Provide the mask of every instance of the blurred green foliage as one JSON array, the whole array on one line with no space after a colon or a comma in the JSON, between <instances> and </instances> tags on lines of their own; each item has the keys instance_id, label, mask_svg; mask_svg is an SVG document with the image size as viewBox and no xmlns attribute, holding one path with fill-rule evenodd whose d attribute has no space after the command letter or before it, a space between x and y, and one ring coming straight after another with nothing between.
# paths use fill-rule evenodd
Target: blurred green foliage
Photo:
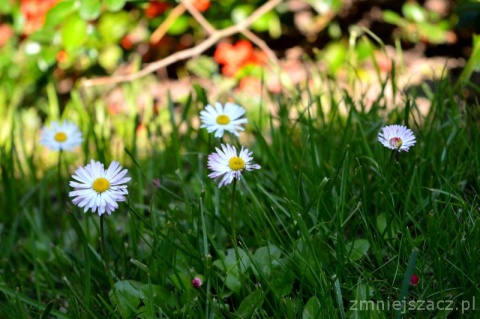
<instances>
[{"instance_id":1,"label":"blurred green foliage","mask_svg":"<svg viewBox=\"0 0 480 319\"><path fill-rule=\"evenodd\" d=\"M80 77L99 76L138 70L143 63L150 63L197 44L209 35L196 20L185 10L173 19L165 34L155 42L151 36L163 26L180 4L175 0L156 1L140 0L23 0L15 2L3 0L0 4L0 84L9 91L22 86L22 96L30 96L33 102L42 93L47 83L56 82L59 93L68 93ZM334 76L343 68L354 68L363 60L372 58L375 49L392 39L376 39L356 26L353 18L350 26L340 25L340 19L345 24L345 14L349 14L349 5L339 0L299 0L282 3L253 23L251 29L269 44L275 42L280 56L288 46L288 39L296 38L293 44L313 48L314 58L325 60L328 65L327 72ZM453 31L457 22L460 27L480 24L478 2L461 3L456 12L445 18L426 9L418 3L409 1L403 3L400 11L383 10L383 23L396 26L390 37L411 43L424 42L435 45L455 42ZM205 17L215 28L224 28L244 20L263 4L265 0L236 1L232 0L218 1L203 0L194 2ZM198 76L222 76L221 70L212 58L213 48L203 56L181 64L182 70L168 76L174 77L192 73ZM262 72L250 65L237 73L236 80L248 76L261 77ZM302 13L308 13L309 19L298 19ZM243 37L235 36L232 42Z\"/></svg>"},{"instance_id":2,"label":"blurred green foliage","mask_svg":"<svg viewBox=\"0 0 480 319\"><path fill-rule=\"evenodd\" d=\"M455 17L451 17L448 19L442 19L439 14L428 10L416 2L407 2L402 5L401 16L399 13L389 10L385 10L383 13L383 18L385 22L396 25L398 28L396 36L397 36L404 40L414 43L421 41L437 44L443 44L449 42L451 38L449 35L455 23Z\"/></svg>"}]
</instances>

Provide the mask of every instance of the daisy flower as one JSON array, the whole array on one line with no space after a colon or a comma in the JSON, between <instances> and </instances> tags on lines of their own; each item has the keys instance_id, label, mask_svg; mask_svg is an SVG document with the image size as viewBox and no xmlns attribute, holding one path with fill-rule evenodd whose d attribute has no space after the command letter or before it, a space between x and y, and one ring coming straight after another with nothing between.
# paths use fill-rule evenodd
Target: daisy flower
<instances>
[{"instance_id":1,"label":"daisy flower","mask_svg":"<svg viewBox=\"0 0 480 319\"><path fill-rule=\"evenodd\" d=\"M247 118L241 118L245 113L245 109L235 104L227 102L223 108L221 103L217 102L214 107L210 105L206 106L205 110L200 112L200 118L202 122L201 128L206 128L209 133L215 132L215 137L221 138L226 130L237 136L239 135L237 130L243 131L244 130L240 125L248 122Z\"/></svg>"},{"instance_id":2,"label":"daisy flower","mask_svg":"<svg viewBox=\"0 0 480 319\"><path fill-rule=\"evenodd\" d=\"M124 176L128 173L127 169L122 170L122 168L117 161L113 161L106 171L104 165L91 159L90 164L77 169L72 177L76 181L70 181L70 185L75 190L69 193L69 197L74 197L72 202L79 207L84 208L84 212L90 209L94 212L98 211L99 216L105 213L109 214L118 208L117 202L125 201L125 195L128 194L126 183L132 178Z\"/></svg>"},{"instance_id":3,"label":"daisy flower","mask_svg":"<svg viewBox=\"0 0 480 319\"><path fill-rule=\"evenodd\" d=\"M391 125L383 128L381 132L378 135L378 141L382 143L384 146L393 150L398 150L398 152L404 151L408 151L411 146L415 145L416 141L413 132L405 126L397 125Z\"/></svg>"},{"instance_id":4,"label":"daisy flower","mask_svg":"<svg viewBox=\"0 0 480 319\"><path fill-rule=\"evenodd\" d=\"M83 141L83 137L77 126L71 122L65 121L61 123L55 121L51 123L51 128L44 127L40 141L41 144L53 150L67 150L72 151L76 147L80 145Z\"/></svg>"},{"instance_id":5,"label":"daisy flower","mask_svg":"<svg viewBox=\"0 0 480 319\"><path fill-rule=\"evenodd\" d=\"M219 188L232 182L234 178L239 180L243 171L249 171L262 168L261 166L256 164L251 164L252 156L251 158L252 153L242 146L239 154L238 155L235 147L228 144L222 144L221 146L222 150L216 147L216 153L209 154L207 165L209 169L214 171L207 176L213 179L215 179L222 177L219 184Z\"/></svg>"}]
</instances>

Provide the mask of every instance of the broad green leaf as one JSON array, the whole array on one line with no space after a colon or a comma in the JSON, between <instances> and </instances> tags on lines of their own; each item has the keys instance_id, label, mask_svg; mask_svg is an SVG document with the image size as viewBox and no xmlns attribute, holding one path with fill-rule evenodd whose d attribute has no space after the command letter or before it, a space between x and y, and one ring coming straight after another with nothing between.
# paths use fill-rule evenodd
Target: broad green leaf
<instances>
[{"instance_id":1,"label":"broad green leaf","mask_svg":"<svg viewBox=\"0 0 480 319\"><path fill-rule=\"evenodd\" d=\"M104 69L108 71L112 71L117 67L119 62L120 62L123 52L121 48L117 45L110 44L112 45L105 46L100 53L98 59L99 63Z\"/></svg>"},{"instance_id":2,"label":"broad green leaf","mask_svg":"<svg viewBox=\"0 0 480 319\"><path fill-rule=\"evenodd\" d=\"M342 0L303 0L312 6L312 8L320 14L326 14L332 11L337 13L342 6Z\"/></svg>"},{"instance_id":3,"label":"broad green leaf","mask_svg":"<svg viewBox=\"0 0 480 319\"><path fill-rule=\"evenodd\" d=\"M416 3L412 2L406 2L402 7L402 12L405 17L409 20L415 22L425 22L427 19L427 13L425 9L420 5Z\"/></svg>"},{"instance_id":4,"label":"broad green leaf","mask_svg":"<svg viewBox=\"0 0 480 319\"><path fill-rule=\"evenodd\" d=\"M259 32L264 32L268 31L271 37L274 38L278 38L281 34L281 27L280 20L276 12L274 11L269 11L263 15L252 24L252 29Z\"/></svg>"},{"instance_id":5,"label":"broad green leaf","mask_svg":"<svg viewBox=\"0 0 480 319\"><path fill-rule=\"evenodd\" d=\"M168 30L168 34L173 35L180 35L184 34L187 30L190 24L190 20L188 16L184 15L178 17Z\"/></svg>"},{"instance_id":6,"label":"broad green leaf","mask_svg":"<svg viewBox=\"0 0 480 319\"><path fill-rule=\"evenodd\" d=\"M335 74L339 68L343 65L347 52L346 46L339 42L335 42L337 43L332 43L326 46L322 53L323 59L327 65L330 73Z\"/></svg>"},{"instance_id":7,"label":"broad green leaf","mask_svg":"<svg viewBox=\"0 0 480 319\"><path fill-rule=\"evenodd\" d=\"M12 8L14 3L9 1L0 1L0 13L7 14L11 12Z\"/></svg>"},{"instance_id":8,"label":"broad green leaf","mask_svg":"<svg viewBox=\"0 0 480 319\"><path fill-rule=\"evenodd\" d=\"M142 300L143 306L139 308L137 312L140 318L144 319L152 318L156 317L157 313L152 313L152 310L155 311L159 308L164 311L169 310L174 308L176 303L176 296L170 292L163 286L147 284L143 284L140 289L142 296Z\"/></svg>"},{"instance_id":9,"label":"broad green leaf","mask_svg":"<svg viewBox=\"0 0 480 319\"><path fill-rule=\"evenodd\" d=\"M378 230L380 234L382 234L385 239L393 238L395 235L398 229L398 225L395 221L391 219L389 220L388 221L387 216L384 212L383 214L378 215L376 219L376 225Z\"/></svg>"},{"instance_id":10,"label":"broad green leaf","mask_svg":"<svg viewBox=\"0 0 480 319\"><path fill-rule=\"evenodd\" d=\"M280 37L282 34L281 22L279 17L280 16L276 15L270 19L269 28L268 27L269 34L271 37L275 39Z\"/></svg>"},{"instance_id":11,"label":"broad green leaf","mask_svg":"<svg viewBox=\"0 0 480 319\"><path fill-rule=\"evenodd\" d=\"M320 314L321 306L320 301L317 296L312 296L307 302L302 313L302 319L313 319L320 318L321 312Z\"/></svg>"},{"instance_id":12,"label":"broad green leaf","mask_svg":"<svg viewBox=\"0 0 480 319\"><path fill-rule=\"evenodd\" d=\"M238 271L237 260L235 250L231 248L227 250L227 255L220 255L218 259L212 263L216 266L226 272ZM240 269L242 273L243 273L250 267L251 263L249 258L247 254L240 248L238 248L239 255L240 259L239 264L240 262Z\"/></svg>"},{"instance_id":13,"label":"broad green leaf","mask_svg":"<svg viewBox=\"0 0 480 319\"><path fill-rule=\"evenodd\" d=\"M388 23L400 26L404 24L405 24L405 22L403 18L397 13L393 11L388 10L384 10L386 11L383 11L383 20Z\"/></svg>"},{"instance_id":14,"label":"broad green leaf","mask_svg":"<svg viewBox=\"0 0 480 319\"><path fill-rule=\"evenodd\" d=\"M103 43L108 44L114 44L119 43L123 36L127 33L129 28L130 20L128 13L123 11L114 13L110 12L103 13L99 19L98 28L99 33Z\"/></svg>"},{"instance_id":15,"label":"broad green leaf","mask_svg":"<svg viewBox=\"0 0 480 319\"><path fill-rule=\"evenodd\" d=\"M80 46L85 42L87 35L87 22L82 19L76 14L69 17L65 22L61 30L61 36L62 42L64 46L67 50L71 50L76 48Z\"/></svg>"},{"instance_id":16,"label":"broad green leaf","mask_svg":"<svg viewBox=\"0 0 480 319\"><path fill-rule=\"evenodd\" d=\"M252 267L253 272L257 276L259 275L257 267L258 267L265 277L269 278L271 276L272 270L275 266L279 264L278 259L280 258L281 252L276 246L271 245L267 246L258 248L253 256L253 259L256 264L256 267Z\"/></svg>"},{"instance_id":17,"label":"broad green leaf","mask_svg":"<svg viewBox=\"0 0 480 319\"><path fill-rule=\"evenodd\" d=\"M225 280L225 285L232 291L237 293L240 292L241 286L241 282L239 276L238 271L233 271L229 273L228 273Z\"/></svg>"},{"instance_id":18,"label":"broad green leaf","mask_svg":"<svg viewBox=\"0 0 480 319\"><path fill-rule=\"evenodd\" d=\"M269 24L271 23L271 19L273 19L277 16L275 12L273 11L269 11L256 20L252 23L252 29L259 32L264 32L269 30Z\"/></svg>"},{"instance_id":19,"label":"broad green leaf","mask_svg":"<svg viewBox=\"0 0 480 319\"><path fill-rule=\"evenodd\" d=\"M251 263L247 254L243 250L239 248L238 250L240 257L238 263L234 249L228 249L227 256L221 254L219 258L211 264L217 267L226 273L225 283L227 287L231 290L235 292L239 292L241 287L241 282L240 278L243 273L250 267Z\"/></svg>"},{"instance_id":20,"label":"broad green leaf","mask_svg":"<svg viewBox=\"0 0 480 319\"><path fill-rule=\"evenodd\" d=\"M142 296L142 294L139 289L142 284L135 281L126 280L124 281L120 281L115 283L113 289L109 293L110 300L115 304L119 312L123 318L127 318L131 317L135 315Z\"/></svg>"},{"instance_id":21,"label":"broad green leaf","mask_svg":"<svg viewBox=\"0 0 480 319\"><path fill-rule=\"evenodd\" d=\"M384 213L379 215L378 215L376 219L376 223L379 233L383 234L385 231L387 227L387 221L386 214Z\"/></svg>"},{"instance_id":22,"label":"broad green leaf","mask_svg":"<svg viewBox=\"0 0 480 319\"><path fill-rule=\"evenodd\" d=\"M295 277L292 273L290 267L280 266L276 267L272 270L272 274L270 280L270 287L275 296L279 297L283 297L287 295L291 292L293 288L293 284L295 281Z\"/></svg>"},{"instance_id":23,"label":"broad green leaf","mask_svg":"<svg viewBox=\"0 0 480 319\"><path fill-rule=\"evenodd\" d=\"M419 23L418 26L419 31L421 38L423 38L427 39L430 43L441 44L446 42L447 38L447 32L442 29L441 25L434 24L428 23Z\"/></svg>"},{"instance_id":24,"label":"broad green leaf","mask_svg":"<svg viewBox=\"0 0 480 319\"><path fill-rule=\"evenodd\" d=\"M374 51L374 45L369 41L367 37L362 37L362 41L359 41L356 47L357 57L359 62L371 57Z\"/></svg>"},{"instance_id":25,"label":"broad green leaf","mask_svg":"<svg viewBox=\"0 0 480 319\"><path fill-rule=\"evenodd\" d=\"M31 41L41 43L50 46L52 42L52 38L53 39L57 33L57 32L54 27L44 27L40 29L29 35L28 39Z\"/></svg>"},{"instance_id":26,"label":"broad green leaf","mask_svg":"<svg viewBox=\"0 0 480 319\"><path fill-rule=\"evenodd\" d=\"M85 20L94 20L98 18L100 14L101 10L101 1L95 0L82 0L80 3L79 13L81 17Z\"/></svg>"},{"instance_id":27,"label":"broad green leaf","mask_svg":"<svg viewBox=\"0 0 480 319\"><path fill-rule=\"evenodd\" d=\"M77 10L75 5L75 1L65 0L67 1L60 1L52 8L46 13L43 29L46 27L54 27L58 25L63 22L70 15Z\"/></svg>"},{"instance_id":28,"label":"broad green leaf","mask_svg":"<svg viewBox=\"0 0 480 319\"><path fill-rule=\"evenodd\" d=\"M238 23L247 19L250 15L255 9L252 5L244 4L240 5L239 5L234 8L233 9L231 13L231 18L234 23Z\"/></svg>"},{"instance_id":29,"label":"broad green leaf","mask_svg":"<svg viewBox=\"0 0 480 319\"><path fill-rule=\"evenodd\" d=\"M265 294L264 293L264 292L259 289L257 289L245 298L241 303L237 311L236 310L236 315L241 318L252 318L253 314L257 308L259 308L263 303Z\"/></svg>"},{"instance_id":30,"label":"broad green leaf","mask_svg":"<svg viewBox=\"0 0 480 319\"><path fill-rule=\"evenodd\" d=\"M58 51L58 48L53 47L49 46L50 47L42 47L42 49L39 56L39 60L40 60L48 66L50 66L56 63L56 59Z\"/></svg>"},{"instance_id":31,"label":"broad green leaf","mask_svg":"<svg viewBox=\"0 0 480 319\"><path fill-rule=\"evenodd\" d=\"M170 281L177 289L182 290L191 287L191 279L189 280L188 276L184 275L185 276L181 276L174 274L172 274L168 276L168 277Z\"/></svg>"},{"instance_id":32,"label":"broad green leaf","mask_svg":"<svg viewBox=\"0 0 480 319\"><path fill-rule=\"evenodd\" d=\"M214 74L218 73L218 64L210 57L203 55L199 55L201 56L191 58L187 61L186 66L187 70L191 72L195 75L199 77L210 78Z\"/></svg>"},{"instance_id":33,"label":"broad green leaf","mask_svg":"<svg viewBox=\"0 0 480 319\"><path fill-rule=\"evenodd\" d=\"M293 296L290 298L283 298L282 301L281 305L282 307L278 310L283 314L282 318L290 319L294 319L299 318L303 303L300 299L298 299Z\"/></svg>"},{"instance_id":34,"label":"broad green leaf","mask_svg":"<svg viewBox=\"0 0 480 319\"><path fill-rule=\"evenodd\" d=\"M346 243L346 250L349 255L349 259L352 261L356 261L360 259L366 255L370 247L370 246L369 242L365 239L358 239L351 242Z\"/></svg>"},{"instance_id":35,"label":"broad green leaf","mask_svg":"<svg viewBox=\"0 0 480 319\"><path fill-rule=\"evenodd\" d=\"M107 7L109 11L114 12L121 10L124 7L126 0L104 0Z\"/></svg>"}]
</instances>

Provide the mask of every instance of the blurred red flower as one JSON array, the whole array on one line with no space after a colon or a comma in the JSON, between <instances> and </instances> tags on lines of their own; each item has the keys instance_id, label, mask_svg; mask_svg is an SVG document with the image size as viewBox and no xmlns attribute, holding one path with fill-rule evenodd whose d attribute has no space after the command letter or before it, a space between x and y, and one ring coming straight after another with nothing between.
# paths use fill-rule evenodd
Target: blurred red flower
<instances>
[{"instance_id":1,"label":"blurred red flower","mask_svg":"<svg viewBox=\"0 0 480 319\"><path fill-rule=\"evenodd\" d=\"M154 18L163 13L170 6L167 2L150 1L148 6L145 10L145 16L150 19Z\"/></svg>"},{"instance_id":2,"label":"blurred red flower","mask_svg":"<svg viewBox=\"0 0 480 319\"><path fill-rule=\"evenodd\" d=\"M198 1L194 1L193 3L196 9L201 12L205 12L210 6L210 0L196 0Z\"/></svg>"},{"instance_id":3,"label":"blurred red flower","mask_svg":"<svg viewBox=\"0 0 480 319\"><path fill-rule=\"evenodd\" d=\"M10 25L6 24L0 24L0 48L5 45L10 38L13 34L13 29Z\"/></svg>"},{"instance_id":4,"label":"blurred red flower","mask_svg":"<svg viewBox=\"0 0 480 319\"><path fill-rule=\"evenodd\" d=\"M21 0L20 7L21 13L25 18L25 23L23 27L23 34L28 35L41 28L44 22L46 13L53 7L54 7L59 0Z\"/></svg>"},{"instance_id":5,"label":"blurred red flower","mask_svg":"<svg viewBox=\"0 0 480 319\"><path fill-rule=\"evenodd\" d=\"M240 80L237 88L235 91L244 93L252 96L256 96L260 95L262 87L262 83L261 80L255 77L251 76L245 76Z\"/></svg>"},{"instance_id":6,"label":"blurred red flower","mask_svg":"<svg viewBox=\"0 0 480 319\"><path fill-rule=\"evenodd\" d=\"M131 37L132 36L126 35L122 38L121 43L122 47L127 50L129 50L133 48L134 44Z\"/></svg>"},{"instance_id":7,"label":"blurred red flower","mask_svg":"<svg viewBox=\"0 0 480 319\"><path fill-rule=\"evenodd\" d=\"M65 62L67 60L68 56L67 52L63 50L61 50L57 53L56 58L57 62L60 63Z\"/></svg>"},{"instance_id":8,"label":"blurred red flower","mask_svg":"<svg viewBox=\"0 0 480 319\"><path fill-rule=\"evenodd\" d=\"M264 65L267 61L266 55L261 51L255 50L250 42L246 40L242 40L232 45L232 44L223 42L218 45L214 55L214 59L218 64L223 64L222 73L228 76L234 76L240 69L249 64L258 65Z\"/></svg>"}]
</instances>

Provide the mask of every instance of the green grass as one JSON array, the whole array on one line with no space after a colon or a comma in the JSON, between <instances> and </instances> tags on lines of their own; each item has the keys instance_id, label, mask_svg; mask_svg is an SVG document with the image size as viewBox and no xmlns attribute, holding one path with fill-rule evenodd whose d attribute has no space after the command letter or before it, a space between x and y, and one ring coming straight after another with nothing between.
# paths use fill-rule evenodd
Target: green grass
<instances>
[{"instance_id":1,"label":"green grass","mask_svg":"<svg viewBox=\"0 0 480 319\"><path fill-rule=\"evenodd\" d=\"M407 96L393 108L387 108L381 95L369 109L346 94L340 96L326 92L271 97L259 105L246 106L249 123L240 137L262 169L245 173L235 189L234 207L231 211L233 184L219 189L207 176L207 155L222 142L198 127L198 114L207 101L201 88L195 87L196 94L179 104L170 103L155 110L152 100L138 113L133 96L141 93L141 83L126 85L128 112L114 116L107 113L102 99L73 92L70 100L62 108L50 90L44 110L21 105L21 92L11 97L1 90L0 114L4 122L0 131L1 177L0 196L0 318L343 318L400 318L405 309L404 318L434 318L457 317L474 318L478 313L472 302L480 303L478 292L480 249L479 212L480 132L475 114L479 105L460 102L446 81L430 96L431 108L426 118L420 116L413 96ZM100 217L73 206L68 198L68 182L76 168L85 164L92 158L108 164L115 159L128 168L130 177L128 201L104 220L105 252L100 247ZM63 152L59 167L57 154L36 143L43 120L53 120L60 115L79 124L84 134L85 144L73 153ZM407 124L417 135L417 145L393 158L390 151L377 142L378 131L386 124ZM235 253L232 236L232 213L234 217L238 249ZM203 286L196 290L190 281L196 276L203 278ZM408 285L412 272L421 277L417 287ZM239 141L229 135L225 140L239 146ZM139 118L146 124L137 130Z\"/></svg>"}]
</instances>

